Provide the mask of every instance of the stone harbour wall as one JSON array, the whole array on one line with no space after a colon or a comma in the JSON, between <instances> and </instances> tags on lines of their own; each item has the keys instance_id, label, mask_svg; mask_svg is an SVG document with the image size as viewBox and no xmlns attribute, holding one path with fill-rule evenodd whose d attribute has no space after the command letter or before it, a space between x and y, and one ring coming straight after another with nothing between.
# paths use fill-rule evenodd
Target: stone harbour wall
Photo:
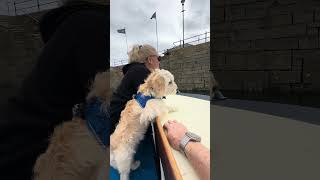
<instances>
[{"instance_id":1,"label":"stone harbour wall","mask_svg":"<svg viewBox=\"0 0 320 180\"><path fill-rule=\"evenodd\" d=\"M212 54L211 68L214 72L215 76L224 92L256 93L261 95L266 94L280 94L293 93L312 94L320 92L320 45L319 41L320 23L320 1L302 0L216 0L212 2L213 6L211 19L212 39Z\"/></svg>"}]
</instances>

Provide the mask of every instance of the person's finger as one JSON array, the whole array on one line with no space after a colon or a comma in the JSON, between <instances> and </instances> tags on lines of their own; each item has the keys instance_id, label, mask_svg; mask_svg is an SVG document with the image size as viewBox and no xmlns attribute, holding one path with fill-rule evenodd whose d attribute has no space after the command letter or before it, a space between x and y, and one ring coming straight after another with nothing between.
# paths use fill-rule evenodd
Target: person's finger
<instances>
[{"instance_id":1,"label":"person's finger","mask_svg":"<svg viewBox=\"0 0 320 180\"><path fill-rule=\"evenodd\" d=\"M172 121L175 123L177 123L177 121L175 120Z\"/></svg>"},{"instance_id":2,"label":"person's finger","mask_svg":"<svg viewBox=\"0 0 320 180\"><path fill-rule=\"evenodd\" d=\"M170 125L173 121L172 120L168 120L168 122Z\"/></svg>"}]
</instances>

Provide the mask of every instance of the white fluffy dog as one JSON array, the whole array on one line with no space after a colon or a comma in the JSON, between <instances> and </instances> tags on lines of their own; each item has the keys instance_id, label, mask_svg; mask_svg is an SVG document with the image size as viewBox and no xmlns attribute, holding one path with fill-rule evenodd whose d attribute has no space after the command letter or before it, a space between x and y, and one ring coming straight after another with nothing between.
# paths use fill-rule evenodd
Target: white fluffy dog
<instances>
[{"instance_id":1,"label":"white fluffy dog","mask_svg":"<svg viewBox=\"0 0 320 180\"><path fill-rule=\"evenodd\" d=\"M102 148L97 139L89 128L85 119L79 117L75 117L71 120L55 127L54 131L50 139L50 143L45 153L41 154L38 158L34 167L34 180L89 180L106 179L107 169L106 165L109 157L109 150L106 148ZM109 89L109 72L102 72L104 73L97 74L91 89L87 97L87 102L95 98L99 98L101 102L99 105L101 109L98 114L105 114L107 111L108 100L110 96Z\"/></svg>"},{"instance_id":2,"label":"white fluffy dog","mask_svg":"<svg viewBox=\"0 0 320 180\"><path fill-rule=\"evenodd\" d=\"M175 110L177 108L167 106L162 99L165 96L171 94L176 94L177 86L174 80L174 76L169 71L157 69L149 75L144 84L140 85L138 92L134 99L128 101L125 108L121 113L120 121L110 139L110 165L119 171L121 180L129 180L130 169L134 170L140 166L140 162L133 159L138 145L143 138L149 125L156 117ZM144 108L139 99L142 95L142 99L146 97L152 97L152 99L148 100Z\"/></svg>"}]
</instances>

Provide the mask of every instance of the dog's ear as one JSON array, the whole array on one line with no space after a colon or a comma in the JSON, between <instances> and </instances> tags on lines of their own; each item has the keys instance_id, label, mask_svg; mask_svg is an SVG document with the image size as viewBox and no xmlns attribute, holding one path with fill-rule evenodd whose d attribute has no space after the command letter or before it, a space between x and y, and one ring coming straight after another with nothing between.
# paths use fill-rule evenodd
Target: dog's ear
<instances>
[{"instance_id":1,"label":"dog's ear","mask_svg":"<svg viewBox=\"0 0 320 180\"><path fill-rule=\"evenodd\" d=\"M159 71L155 71L155 74L151 80L151 86L154 92L156 97L163 97L165 94L165 90L166 86L165 79L164 77L160 75L160 69Z\"/></svg>"}]
</instances>

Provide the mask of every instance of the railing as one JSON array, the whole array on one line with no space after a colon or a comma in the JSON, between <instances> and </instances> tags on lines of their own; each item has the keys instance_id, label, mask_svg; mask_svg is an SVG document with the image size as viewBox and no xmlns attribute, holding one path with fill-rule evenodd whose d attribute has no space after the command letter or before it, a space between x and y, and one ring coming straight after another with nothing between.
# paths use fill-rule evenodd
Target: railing
<instances>
[{"instance_id":1,"label":"railing","mask_svg":"<svg viewBox=\"0 0 320 180\"><path fill-rule=\"evenodd\" d=\"M210 40L210 32L205 32L205 33L194 36L184 39L184 44L185 48L187 46L194 45L202 43L209 42ZM173 42L173 46L174 48L177 47L182 47L183 45L183 40L178 40L180 41Z\"/></svg>"},{"instance_id":2,"label":"railing","mask_svg":"<svg viewBox=\"0 0 320 180\"><path fill-rule=\"evenodd\" d=\"M8 15L21 15L30 13L37 12L48 9L51 9L59 6L61 1L57 0L19 0L19 1L15 0L15 1L8 2L7 7L8 5Z\"/></svg>"},{"instance_id":3,"label":"railing","mask_svg":"<svg viewBox=\"0 0 320 180\"><path fill-rule=\"evenodd\" d=\"M185 39L185 43L184 44L185 47L192 45L200 44L201 43L210 42L210 32L205 32L205 33L190 37ZM169 49L173 48L182 47L183 43L183 41L181 40L179 41L173 42L173 47L166 49L162 50L158 52L161 56L165 54L168 50ZM124 65L128 63L128 60L114 60L111 64L112 67Z\"/></svg>"},{"instance_id":4,"label":"railing","mask_svg":"<svg viewBox=\"0 0 320 180\"><path fill-rule=\"evenodd\" d=\"M111 66L112 67L124 65L128 63L128 60L120 59L118 60L112 60L114 61L110 64Z\"/></svg>"}]
</instances>

